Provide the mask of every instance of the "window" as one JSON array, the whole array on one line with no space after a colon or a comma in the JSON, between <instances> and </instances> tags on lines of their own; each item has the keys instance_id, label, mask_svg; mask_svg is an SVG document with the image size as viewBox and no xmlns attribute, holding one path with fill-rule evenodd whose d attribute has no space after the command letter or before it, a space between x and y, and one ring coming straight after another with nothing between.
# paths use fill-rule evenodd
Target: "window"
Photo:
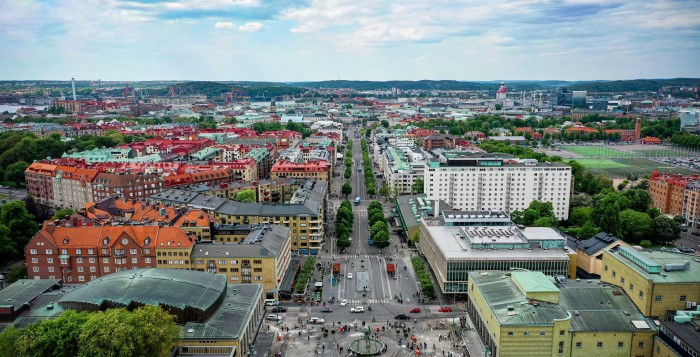
<instances>
[{"instance_id":1,"label":"window","mask_svg":"<svg viewBox=\"0 0 700 357\"><path fill-rule=\"evenodd\" d=\"M630 291L633 291L634 289L634 284L630 284L629 287Z\"/></svg>"},{"instance_id":2,"label":"window","mask_svg":"<svg viewBox=\"0 0 700 357\"><path fill-rule=\"evenodd\" d=\"M32 260L32 264L33 262L34 264L38 263L38 258L32 258L31 262Z\"/></svg>"},{"instance_id":3,"label":"window","mask_svg":"<svg viewBox=\"0 0 700 357\"><path fill-rule=\"evenodd\" d=\"M77 269L78 272L83 272L84 270L85 269L81 266L80 265Z\"/></svg>"},{"instance_id":4,"label":"window","mask_svg":"<svg viewBox=\"0 0 700 357\"><path fill-rule=\"evenodd\" d=\"M621 284L624 284L625 282L625 278L623 277L621 277Z\"/></svg>"},{"instance_id":5,"label":"window","mask_svg":"<svg viewBox=\"0 0 700 357\"><path fill-rule=\"evenodd\" d=\"M89 250L88 248L88 254L92 255L93 253L94 255L94 249L90 248Z\"/></svg>"},{"instance_id":6,"label":"window","mask_svg":"<svg viewBox=\"0 0 700 357\"><path fill-rule=\"evenodd\" d=\"M639 297L641 300L644 296L644 295L643 291L640 291L639 293Z\"/></svg>"},{"instance_id":7,"label":"window","mask_svg":"<svg viewBox=\"0 0 700 357\"><path fill-rule=\"evenodd\" d=\"M66 259L62 258L61 260L60 258L60 264L68 264L68 259Z\"/></svg>"},{"instance_id":8,"label":"window","mask_svg":"<svg viewBox=\"0 0 700 357\"><path fill-rule=\"evenodd\" d=\"M662 295L656 295L655 297L655 301L657 302L661 302L662 300Z\"/></svg>"},{"instance_id":9,"label":"window","mask_svg":"<svg viewBox=\"0 0 700 357\"><path fill-rule=\"evenodd\" d=\"M546 331L542 330L540 332L539 330L539 334L540 336L544 336L546 335Z\"/></svg>"},{"instance_id":10,"label":"window","mask_svg":"<svg viewBox=\"0 0 700 357\"><path fill-rule=\"evenodd\" d=\"M78 280L82 282L83 281L85 281L85 277L84 276L80 276L79 275Z\"/></svg>"},{"instance_id":11,"label":"window","mask_svg":"<svg viewBox=\"0 0 700 357\"><path fill-rule=\"evenodd\" d=\"M618 341L618 348L624 348L624 342L620 341L619 343Z\"/></svg>"},{"instance_id":12,"label":"window","mask_svg":"<svg viewBox=\"0 0 700 357\"><path fill-rule=\"evenodd\" d=\"M558 352L559 354L563 354L564 352L564 342L562 341L561 340L558 344Z\"/></svg>"},{"instance_id":13,"label":"window","mask_svg":"<svg viewBox=\"0 0 700 357\"><path fill-rule=\"evenodd\" d=\"M230 260L230 264L233 265L238 264L238 261L236 260Z\"/></svg>"},{"instance_id":14,"label":"window","mask_svg":"<svg viewBox=\"0 0 700 357\"><path fill-rule=\"evenodd\" d=\"M109 273L110 271L110 267L106 266L104 268L104 272Z\"/></svg>"},{"instance_id":15,"label":"window","mask_svg":"<svg viewBox=\"0 0 700 357\"><path fill-rule=\"evenodd\" d=\"M144 250L144 254L150 254L150 248L145 248Z\"/></svg>"},{"instance_id":16,"label":"window","mask_svg":"<svg viewBox=\"0 0 700 357\"><path fill-rule=\"evenodd\" d=\"M603 348L603 342L599 341L598 343L597 341L597 347L599 348Z\"/></svg>"},{"instance_id":17,"label":"window","mask_svg":"<svg viewBox=\"0 0 700 357\"><path fill-rule=\"evenodd\" d=\"M262 279L262 277L260 276L255 276L255 280L257 281L261 281Z\"/></svg>"},{"instance_id":18,"label":"window","mask_svg":"<svg viewBox=\"0 0 700 357\"><path fill-rule=\"evenodd\" d=\"M240 277L236 276L232 276L231 279L232 281L236 281L240 280Z\"/></svg>"},{"instance_id":19,"label":"window","mask_svg":"<svg viewBox=\"0 0 700 357\"><path fill-rule=\"evenodd\" d=\"M109 263L109 258L103 258L103 263L105 264Z\"/></svg>"},{"instance_id":20,"label":"window","mask_svg":"<svg viewBox=\"0 0 700 357\"><path fill-rule=\"evenodd\" d=\"M529 336L529 331L524 331L523 334L525 336Z\"/></svg>"},{"instance_id":21,"label":"window","mask_svg":"<svg viewBox=\"0 0 700 357\"><path fill-rule=\"evenodd\" d=\"M30 254L37 254L37 249L30 249Z\"/></svg>"},{"instance_id":22,"label":"window","mask_svg":"<svg viewBox=\"0 0 700 357\"><path fill-rule=\"evenodd\" d=\"M641 348L639 349L644 348L644 341L641 341L638 343L638 347Z\"/></svg>"},{"instance_id":23,"label":"window","mask_svg":"<svg viewBox=\"0 0 700 357\"><path fill-rule=\"evenodd\" d=\"M221 265L225 265L227 264L227 260L225 259L220 259L219 261L218 259L218 264Z\"/></svg>"},{"instance_id":24,"label":"window","mask_svg":"<svg viewBox=\"0 0 700 357\"><path fill-rule=\"evenodd\" d=\"M513 331L508 331L507 335L509 336L513 336L514 335Z\"/></svg>"},{"instance_id":25,"label":"window","mask_svg":"<svg viewBox=\"0 0 700 357\"><path fill-rule=\"evenodd\" d=\"M96 272L96 267L92 266L90 268L90 272Z\"/></svg>"},{"instance_id":26,"label":"window","mask_svg":"<svg viewBox=\"0 0 700 357\"><path fill-rule=\"evenodd\" d=\"M559 333L560 336L564 336L565 334L565 330L560 330Z\"/></svg>"},{"instance_id":27,"label":"window","mask_svg":"<svg viewBox=\"0 0 700 357\"><path fill-rule=\"evenodd\" d=\"M64 248L65 249L61 249L61 253L62 255L66 255L68 254L68 250ZM48 251L50 250L47 250L47 254L49 254Z\"/></svg>"},{"instance_id":28,"label":"window","mask_svg":"<svg viewBox=\"0 0 700 357\"><path fill-rule=\"evenodd\" d=\"M78 255L82 254L82 249L78 248L76 250L76 255Z\"/></svg>"},{"instance_id":29,"label":"window","mask_svg":"<svg viewBox=\"0 0 700 357\"><path fill-rule=\"evenodd\" d=\"M33 272L39 272L39 267L35 266L34 268L33 266Z\"/></svg>"},{"instance_id":30,"label":"window","mask_svg":"<svg viewBox=\"0 0 700 357\"><path fill-rule=\"evenodd\" d=\"M102 254L106 255L109 254L109 250L105 248L103 249L102 250Z\"/></svg>"},{"instance_id":31,"label":"window","mask_svg":"<svg viewBox=\"0 0 700 357\"><path fill-rule=\"evenodd\" d=\"M616 277L616 271L613 271L612 273L612 277Z\"/></svg>"},{"instance_id":32,"label":"window","mask_svg":"<svg viewBox=\"0 0 700 357\"><path fill-rule=\"evenodd\" d=\"M78 257L77 259L76 257L76 263L83 263L83 262L82 258Z\"/></svg>"},{"instance_id":33,"label":"window","mask_svg":"<svg viewBox=\"0 0 700 357\"><path fill-rule=\"evenodd\" d=\"M138 262L138 258L134 257L131 259L131 263L133 264L137 264Z\"/></svg>"},{"instance_id":34,"label":"window","mask_svg":"<svg viewBox=\"0 0 700 357\"><path fill-rule=\"evenodd\" d=\"M576 347L577 349L581 349L582 347L582 342L576 342Z\"/></svg>"},{"instance_id":35,"label":"window","mask_svg":"<svg viewBox=\"0 0 700 357\"><path fill-rule=\"evenodd\" d=\"M146 264L150 264L152 260L150 259L152 258L145 258L145 262Z\"/></svg>"},{"instance_id":36,"label":"window","mask_svg":"<svg viewBox=\"0 0 700 357\"><path fill-rule=\"evenodd\" d=\"M682 295L679 297L679 301L684 302L688 299L687 298L686 295Z\"/></svg>"},{"instance_id":37,"label":"window","mask_svg":"<svg viewBox=\"0 0 700 357\"><path fill-rule=\"evenodd\" d=\"M130 254L134 255L137 254L137 249L130 249Z\"/></svg>"},{"instance_id":38,"label":"window","mask_svg":"<svg viewBox=\"0 0 700 357\"><path fill-rule=\"evenodd\" d=\"M48 267L48 272L54 272L54 267Z\"/></svg>"}]
</instances>

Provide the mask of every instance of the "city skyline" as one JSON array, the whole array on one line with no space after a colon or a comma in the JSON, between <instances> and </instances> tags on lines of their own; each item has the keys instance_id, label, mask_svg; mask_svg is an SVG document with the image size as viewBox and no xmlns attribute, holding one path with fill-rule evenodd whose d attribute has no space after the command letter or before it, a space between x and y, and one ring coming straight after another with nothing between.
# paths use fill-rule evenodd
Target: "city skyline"
<instances>
[{"instance_id":1,"label":"city skyline","mask_svg":"<svg viewBox=\"0 0 700 357\"><path fill-rule=\"evenodd\" d=\"M49 0L45 1L10 1L0 16L0 41L9 51L3 58L0 79L43 79L162 80L246 80L286 82L342 79L347 80L395 80L448 79L481 81L542 79L585 80L691 77L700 77L700 67L694 64L700 56L700 3L692 1L651 1L642 3L627 1L570 0L559 3L548 1L498 1L485 4L475 1L423 2L330 1L194 0L108 0L89 2Z\"/></svg>"}]
</instances>

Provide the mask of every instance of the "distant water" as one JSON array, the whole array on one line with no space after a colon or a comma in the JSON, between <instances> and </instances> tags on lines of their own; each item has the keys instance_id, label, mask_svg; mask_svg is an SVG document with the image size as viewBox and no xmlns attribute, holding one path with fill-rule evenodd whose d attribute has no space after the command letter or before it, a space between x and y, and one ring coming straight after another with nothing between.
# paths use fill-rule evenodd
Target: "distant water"
<instances>
[{"instance_id":1,"label":"distant water","mask_svg":"<svg viewBox=\"0 0 700 357\"><path fill-rule=\"evenodd\" d=\"M40 110L43 110L49 107L45 106L43 106L27 105L23 106L19 105L0 105L0 113L2 113L6 111L12 114L16 113L17 110L23 107L31 107L36 108Z\"/></svg>"}]
</instances>

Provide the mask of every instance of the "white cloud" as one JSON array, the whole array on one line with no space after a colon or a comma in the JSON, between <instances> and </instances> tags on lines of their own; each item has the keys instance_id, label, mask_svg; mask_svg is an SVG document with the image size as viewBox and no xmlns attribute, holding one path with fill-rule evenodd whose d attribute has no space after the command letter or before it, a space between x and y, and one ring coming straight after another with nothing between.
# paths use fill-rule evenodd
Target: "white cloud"
<instances>
[{"instance_id":1,"label":"white cloud","mask_svg":"<svg viewBox=\"0 0 700 357\"><path fill-rule=\"evenodd\" d=\"M238 30L245 32L256 32L262 29L263 28L263 24L259 22L248 22L238 28L240 29Z\"/></svg>"},{"instance_id":2,"label":"white cloud","mask_svg":"<svg viewBox=\"0 0 700 357\"><path fill-rule=\"evenodd\" d=\"M217 22L214 24L214 28L217 29L235 29L237 28L235 23L231 22Z\"/></svg>"}]
</instances>

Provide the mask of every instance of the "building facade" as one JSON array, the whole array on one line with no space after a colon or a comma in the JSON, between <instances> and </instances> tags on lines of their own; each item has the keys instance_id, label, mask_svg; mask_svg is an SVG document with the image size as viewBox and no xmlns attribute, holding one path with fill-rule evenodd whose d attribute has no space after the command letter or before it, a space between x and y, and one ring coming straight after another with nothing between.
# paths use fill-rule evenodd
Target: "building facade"
<instances>
[{"instance_id":1,"label":"building facade","mask_svg":"<svg viewBox=\"0 0 700 357\"><path fill-rule=\"evenodd\" d=\"M430 200L443 200L456 209L473 211L482 210L503 211L507 213L526 209L532 201L551 202L557 219L564 220L568 218L569 204L572 183L571 166L559 163L542 163L529 159L521 160L506 154L474 154L463 152L444 152L438 160L429 160L425 165L425 192Z\"/></svg>"}]
</instances>

